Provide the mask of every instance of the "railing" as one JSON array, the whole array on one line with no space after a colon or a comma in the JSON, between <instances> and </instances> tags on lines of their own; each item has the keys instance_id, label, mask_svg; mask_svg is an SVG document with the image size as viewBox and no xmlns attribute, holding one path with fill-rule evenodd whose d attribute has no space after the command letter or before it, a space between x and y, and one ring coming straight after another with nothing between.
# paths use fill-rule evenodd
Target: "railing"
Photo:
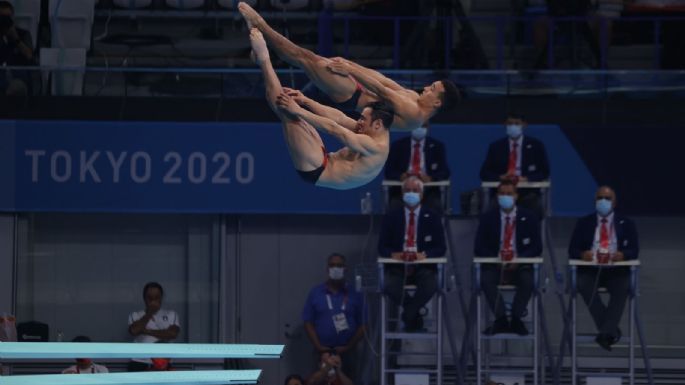
<instances>
[{"instance_id":1,"label":"railing","mask_svg":"<svg viewBox=\"0 0 685 385\"><path fill-rule=\"evenodd\" d=\"M470 39L476 49L485 55L485 64L474 68L479 69L494 69L521 68L519 61L532 61L531 55L516 53L519 48L533 48L540 52L541 47L534 47L532 35L535 24L544 19L550 24L547 30L546 68L574 68L580 65L577 55L583 45L597 44L599 51L596 61L591 67L599 69L616 68L608 65L609 51L612 44L610 29L630 35L625 43L646 45L652 48L646 59L651 64L639 63L640 68L661 69L664 34L678 35L682 28L672 26L685 24L685 16L633 16L611 19L591 17L505 16L432 17L412 16L369 16L347 13L272 12L263 14L269 21L278 22L285 20L304 21L310 23L315 19L318 24L318 52L325 56L341 55L354 58L354 45L386 46L390 51L383 65L394 69L407 68L401 51L410 49L411 43L408 31L417 28L434 32L433 38L442 46L438 58L425 67L447 70L460 65L464 68L460 57L455 57L454 50L460 39ZM222 20L240 18L239 13L230 11L195 12L179 11L128 11L118 10L113 14L128 18L187 17ZM589 22L599 22L599 36L592 37L597 41L590 43L583 35ZM481 32L494 29L494 41L480 37ZM569 56L570 64L561 67L557 57ZM342 44L333 45L334 36L342 30ZM373 31L360 39L356 31L369 29ZM111 16L111 12L99 11L96 15L102 18ZM418 44L423 46L427 43L425 39L421 39ZM614 39L621 43L621 33ZM568 55L563 52L564 48L568 48Z\"/></svg>"},{"instance_id":2,"label":"railing","mask_svg":"<svg viewBox=\"0 0 685 385\"><path fill-rule=\"evenodd\" d=\"M115 96L131 97L142 96L169 97L216 97L228 99L241 98L264 98L263 77L259 69L194 68L94 67L46 67L32 66L27 67L6 67L7 71L31 82L30 93L34 95ZM382 72L409 89L419 89L438 78L449 77L462 87L464 93L470 98L485 98L511 96L596 97L604 98L616 95L642 97L654 97L685 98L685 71L541 71L537 72L515 71L452 71L446 74L427 70L389 70ZM281 69L277 71L284 86L300 89L304 88L310 83L303 71L295 69ZM80 83L72 87L73 82Z\"/></svg>"},{"instance_id":3,"label":"railing","mask_svg":"<svg viewBox=\"0 0 685 385\"><path fill-rule=\"evenodd\" d=\"M453 39L455 23L460 25L471 24L475 28L487 25L496 29L496 42L480 40L480 44L487 46L495 45L496 49L493 67L500 70L505 69L505 50L512 52L516 45L531 45L531 42L518 43L512 36L517 25L530 29L534 23L541 20L541 16L534 17L528 16L517 17L505 16L436 17L438 18L387 16L388 17L354 16L350 15L338 16L330 15L331 22L343 22L344 30L343 56L348 57L350 52L350 23L354 21L373 21L382 22L391 26L393 33L392 68L402 68L400 52L403 45L401 30L412 22L415 23L433 21L441 24L441 28L434 29L441 32L444 46L443 57L443 68L449 70L453 63L452 58ZM600 30L597 43L600 49L599 66L603 69L607 69L607 57L610 44L608 31L610 23L616 28L642 23L651 24L651 39L647 42L653 47L652 62L652 69L661 69L661 42L663 26L667 23L685 22L685 16L664 16L660 17L634 16L611 20L604 18L599 19ZM583 43L579 29L596 18L586 17L545 17L550 26L547 30L547 68L555 68L555 47L566 46L574 48ZM324 13L320 20L327 17Z\"/></svg>"}]
</instances>

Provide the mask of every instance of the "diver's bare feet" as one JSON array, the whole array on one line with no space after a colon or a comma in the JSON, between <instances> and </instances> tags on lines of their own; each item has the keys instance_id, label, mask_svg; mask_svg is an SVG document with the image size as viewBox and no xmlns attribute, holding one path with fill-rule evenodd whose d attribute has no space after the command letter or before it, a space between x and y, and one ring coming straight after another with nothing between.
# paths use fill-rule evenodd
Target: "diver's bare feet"
<instances>
[{"instance_id":1,"label":"diver's bare feet","mask_svg":"<svg viewBox=\"0 0 685 385\"><path fill-rule=\"evenodd\" d=\"M253 28L260 28L264 24L264 20L251 6L244 2L240 2L238 5L239 12L240 12L246 21L247 25L250 30Z\"/></svg>"},{"instance_id":2,"label":"diver's bare feet","mask_svg":"<svg viewBox=\"0 0 685 385\"><path fill-rule=\"evenodd\" d=\"M250 31L250 40L252 48L251 58L258 63L261 63L269 60L269 52L265 41L261 32L256 28L252 28Z\"/></svg>"}]
</instances>

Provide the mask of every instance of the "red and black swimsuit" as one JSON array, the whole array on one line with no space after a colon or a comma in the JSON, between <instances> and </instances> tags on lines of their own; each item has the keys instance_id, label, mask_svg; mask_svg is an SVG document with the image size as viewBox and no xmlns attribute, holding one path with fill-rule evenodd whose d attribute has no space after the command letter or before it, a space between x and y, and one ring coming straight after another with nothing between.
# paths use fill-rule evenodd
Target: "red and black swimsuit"
<instances>
[{"instance_id":1,"label":"red and black swimsuit","mask_svg":"<svg viewBox=\"0 0 685 385\"><path fill-rule=\"evenodd\" d=\"M321 166L315 169L310 171L306 171L296 170L302 179L311 184L316 184L321 175L326 167L328 162L328 155L326 152L325 147L322 147L323 157L323 162Z\"/></svg>"}]
</instances>

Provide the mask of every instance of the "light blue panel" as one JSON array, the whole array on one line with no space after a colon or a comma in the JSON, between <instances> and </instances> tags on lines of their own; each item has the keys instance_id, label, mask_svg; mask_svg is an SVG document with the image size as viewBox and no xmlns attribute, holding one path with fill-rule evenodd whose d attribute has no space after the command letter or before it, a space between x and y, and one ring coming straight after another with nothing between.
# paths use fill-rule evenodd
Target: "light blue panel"
<instances>
[{"instance_id":1,"label":"light blue panel","mask_svg":"<svg viewBox=\"0 0 685 385\"><path fill-rule=\"evenodd\" d=\"M54 359L84 357L95 358L146 358L153 357L176 358L279 358L283 351L284 345L216 344L154 344L132 343L75 343L41 342L30 343L20 342L6 342L0 344L0 359Z\"/></svg>"},{"instance_id":2,"label":"light blue panel","mask_svg":"<svg viewBox=\"0 0 685 385\"><path fill-rule=\"evenodd\" d=\"M225 371L180 371L158 372L122 373L112 373L69 375L60 374L54 375L26 375L2 377L1 384L6 385L35 385L39 384L52 385L176 385L210 385L233 384L256 384L261 374L261 370L227 370Z\"/></svg>"}]
</instances>

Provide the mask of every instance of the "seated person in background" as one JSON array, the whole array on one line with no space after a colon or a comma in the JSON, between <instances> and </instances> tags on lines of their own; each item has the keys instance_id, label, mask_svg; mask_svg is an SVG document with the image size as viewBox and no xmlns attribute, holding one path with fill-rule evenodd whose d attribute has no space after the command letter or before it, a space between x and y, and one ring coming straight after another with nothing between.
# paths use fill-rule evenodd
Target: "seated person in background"
<instances>
[{"instance_id":1,"label":"seated person in background","mask_svg":"<svg viewBox=\"0 0 685 385\"><path fill-rule=\"evenodd\" d=\"M149 282L144 286L143 295L145 306L145 310L134 312L129 315L128 322L129 326L128 330L131 335L135 337L133 342L144 343L168 342L176 339L180 331L180 325L178 316L176 312L171 310L162 309L162 301L164 292L162 286L156 282ZM153 369L153 361L150 359L134 359L129 363L128 370L129 372L145 371Z\"/></svg>"},{"instance_id":2,"label":"seated person in background","mask_svg":"<svg viewBox=\"0 0 685 385\"><path fill-rule=\"evenodd\" d=\"M595 193L596 213L580 218L576 224L569 246L569 258L602 263L637 259L639 251L638 236L634 223L629 219L613 212L616 205L616 195L611 187L602 186ZM598 331L595 341L603 348L611 352L611 346L621 338L621 332L618 327L630 289L630 272L628 267L605 268L590 266L583 266L577 268L577 288L588 307ZM597 292L599 287L605 287L610 295L608 305L604 304Z\"/></svg>"},{"instance_id":3,"label":"seated person in background","mask_svg":"<svg viewBox=\"0 0 685 385\"><path fill-rule=\"evenodd\" d=\"M519 257L539 257L542 252L541 229L539 220L533 212L516 206L517 192L513 182L508 180L501 182L497 190L498 207L492 209L481 216L475 240L474 253L476 257L500 257L504 262ZM507 265L483 264L481 268L481 286L487 301L496 318L493 325L484 331L489 335L510 332L526 336L529 332L521 320L525 312L534 287L533 269L531 265L505 264ZM512 283L517 287L511 309L511 322L508 321L503 300L497 286L506 283Z\"/></svg>"},{"instance_id":4,"label":"seated person in background","mask_svg":"<svg viewBox=\"0 0 685 385\"><path fill-rule=\"evenodd\" d=\"M346 259L341 253L332 253L327 260L327 271L328 279L323 283L316 286L311 289L302 312L305 330L317 353L317 365L324 361L323 355L333 351L344 359L345 365L345 373L354 378L356 359L355 351L357 344L363 337L365 331L366 309L362 295L356 291L354 286L345 281Z\"/></svg>"},{"instance_id":5,"label":"seated person in background","mask_svg":"<svg viewBox=\"0 0 685 385\"><path fill-rule=\"evenodd\" d=\"M381 257L407 260L440 257L446 253L443 223L439 214L427 207L421 205L423 194L423 183L417 176L409 176L404 182L402 187L404 206L390 211L384 215L380 231L378 250ZM393 302L393 311L398 306L403 306L403 313L401 318L407 331L417 331L423 329L423 320L419 313L420 309L430 300L437 289L437 270L435 265L390 265L385 267L385 292ZM404 285L409 280L416 284L417 288L413 298L404 294Z\"/></svg>"},{"instance_id":6,"label":"seated person in background","mask_svg":"<svg viewBox=\"0 0 685 385\"><path fill-rule=\"evenodd\" d=\"M5 65L10 66L27 66L33 64L33 55L32 40L30 32L14 26L14 8L10 2L6 1L0 1L0 67ZM0 95L17 96L27 95L30 82L30 73L26 71L9 70L5 72L4 68L0 73Z\"/></svg>"},{"instance_id":7,"label":"seated person in background","mask_svg":"<svg viewBox=\"0 0 685 385\"><path fill-rule=\"evenodd\" d=\"M502 181L510 181L515 184L526 181L534 182L548 180L550 175L548 158L543 143L537 139L522 135L527 123L523 117L515 113L509 113L505 123L507 137L498 140L490 144L487 153L486 158L482 165L480 172L480 177L483 182ZM535 189L526 189L520 193L519 205L536 211L540 217L543 213L540 200L540 192Z\"/></svg>"},{"instance_id":8,"label":"seated person in background","mask_svg":"<svg viewBox=\"0 0 685 385\"><path fill-rule=\"evenodd\" d=\"M307 379L307 385L353 385L352 380L343 371L342 361L340 355L336 354L335 349L322 354L321 359L320 368Z\"/></svg>"},{"instance_id":9,"label":"seated person in background","mask_svg":"<svg viewBox=\"0 0 685 385\"><path fill-rule=\"evenodd\" d=\"M288 376L287 376L284 381L284 385L303 385L305 384L304 380L300 375L296 374L292 374Z\"/></svg>"},{"instance_id":10,"label":"seated person in background","mask_svg":"<svg viewBox=\"0 0 685 385\"><path fill-rule=\"evenodd\" d=\"M425 122L423 126L412 130L411 135L392 142L385 167L384 176L386 180L396 180L403 181L410 176L416 176L424 182L440 181L449 180L450 176L450 171L447 161L445 146L441 141L428 136L429 130L429 122ZM425 204L437 210L442 210L440 203L441 196L439 188L428 188L424 200ZM399 206L401 201L401 192L399 188L392 188L390 193L393 206Z\"/></svg>"},{"instance_id":11,"label":"seated person in background","mask_svg":"<svg viewBox=\"0 0 685 385\"><path fill-rule=\"evenodd\" d=\"M61 374L82 374L105 373L109 372L105 366L93 363L91 359L83 358L76 358L76 365L73 365L63 370ZM91 342L90 338L86 336L77 336L71 342L78 342L82 343Z\"/></svg>"}]
</instances>

